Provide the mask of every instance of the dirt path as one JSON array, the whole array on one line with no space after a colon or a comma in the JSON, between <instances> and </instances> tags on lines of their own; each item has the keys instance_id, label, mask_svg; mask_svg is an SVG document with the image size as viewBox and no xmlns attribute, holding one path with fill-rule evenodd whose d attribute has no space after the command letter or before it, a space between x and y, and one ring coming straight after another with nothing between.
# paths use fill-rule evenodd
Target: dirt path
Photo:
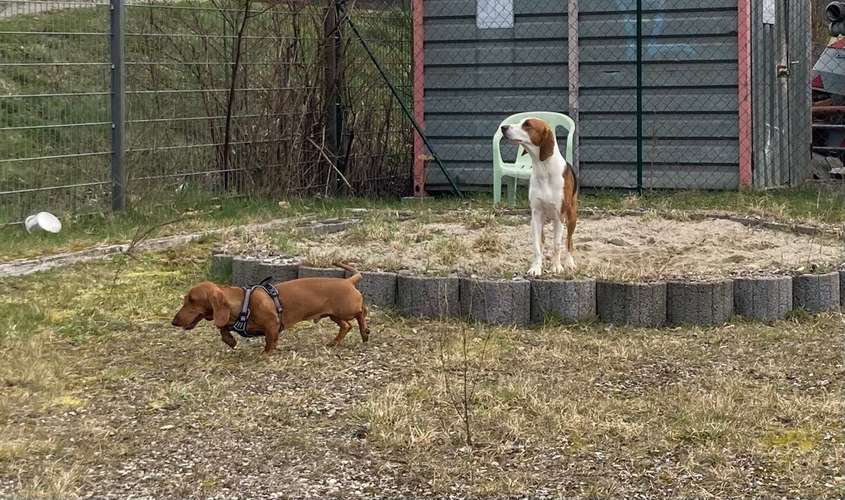
<instances>
[{"instance_id":1,"label":"dirt path","mask_svg":"<svg viewBox=\"0 0 845 500\"><path fill-rule=\"evenodd\" d=\"M79 251L62 253L31 259L20 259L0 264L0 278L7 277L23 276L38 272L79 263L105 259L118 254L125 253L131 249L135 251L150 251L161 250L186 244L209 236L222 234L233 229L232 227L217 229L189 234L169 236L142 241L133 246L131 243L116 244L94 247ZM270 221L266 223L250 225L241 227L249 230L264 231L277 229L292 224L290 219Z\"/></svg>"}]
</instances>

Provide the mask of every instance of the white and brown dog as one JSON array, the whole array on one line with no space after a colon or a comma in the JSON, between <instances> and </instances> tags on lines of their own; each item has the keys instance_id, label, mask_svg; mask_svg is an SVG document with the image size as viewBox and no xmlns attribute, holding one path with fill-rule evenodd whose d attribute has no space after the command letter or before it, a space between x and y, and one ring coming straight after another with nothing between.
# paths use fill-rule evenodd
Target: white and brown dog
<instances>
[{"instance_id":1,"label":"white and brown dog","mask_svg":"<svg viewBox=\"0 0 845 500\"><path fill-rule=\"evenodd\" d=\"M563 226L564 221L567 228L567 238L565 252L565 265L569 270L576 268L572 255L574 248L572 238L577 224L577 204L578 188L577 177L572 167L565 161L558 147L554 130L544 120L533 118L524 119L519 125L502 126L502 133L506 140L523 146L524 154L528 154L532 157L533 169L530 179L529 196L531 211L531 224L533 236L533 262L527 274L534 276L542 275L543 261L543 229L546 221L552 220L554 230L554 247L551 262L551 272L556 273L562 272L564 268L561 263Z\"/></svg>"}]
</instances>

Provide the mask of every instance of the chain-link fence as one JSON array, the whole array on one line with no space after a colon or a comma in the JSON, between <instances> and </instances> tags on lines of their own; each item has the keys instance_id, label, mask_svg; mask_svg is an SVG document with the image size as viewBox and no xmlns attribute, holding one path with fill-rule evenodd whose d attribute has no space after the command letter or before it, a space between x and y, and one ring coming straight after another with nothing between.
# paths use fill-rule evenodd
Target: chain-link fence
<instances>
[{"instance_id":1,"label":"chain-link fence","mask_svg":"<svg viewBox=\"0 0 845 500\"><path fill-rule=\"evenodd\" d=\"M138 208L197 193L217 195L295 195L349 193L360 195L400 194L410 189L411 124L402 117L401 108L358 41L351 39L333 2L292 0L267 2L248 0L116 1L105 0L60 2L0 0L0 108L0 223L15 222L39 209L63 213L98 212L125 205ZM410 107L410 6L407 1L367 0L350 5L348 11L392 81Z\"/></svg>"},{"instance_id":2,"label":"chain-link fence","mask_svg":"<svg viewBox=\"0 0 845 500\"><path fill-rule=\"evenodd\" d=\"M192 193L267 195L355 193L360 195L401 194L415 192L490 190L494 179L491 140L503 119L529 110L565 113L577 124L572 155L583 187L641 189L730 189L796 185L810 177L828 178L845 151L845 124L836 81L845 73L837 44L827 45L831 34L826 4L789 0L344 0L233 0L139 1L99 0L62 2L0 0L0 107L0 223L16 221L38 209L66 212L100 211L112 206L141 206ZM503 161L519 163L514 146L503 145Z\"/></svg>"},{"instance_id":3,"label":"chain-link fence","mask_svg":"<svg viewBox=\"0 0 845 500\"><path fill-rule=\"evenodd\" d=\"M417 109L436 151L463 189L487 190L495 180L491 165L491 139L498 126L510 115L528 111L550 111L567 114L576 121L575 159L583 186L618 188L730 189L795 185L808 177L812 172L810 125L810 6L797 0L585 0L520 2L512 0L432 1L419 2L423 47L415 81L423 110ZM417 187L424 177L428 191L447 189L447 179L431 162L417 159ZM516 149L510 146L503 151L503 162L515 168L530 161L516 158ZM560 146L563 151L565 132L559 129ZM417 157L429 153L418 144Z\"/></svg>"},{"instance_id":4,"label":"chain-link fence","mask_svg":"<svg viewBox=\"0 0 845 500\"><path fill-rule=\"evenodd\" d=\"M815 62L812 73L813 128L812 137L815 162L813 174L815 178L824 179L828 173L833 177L842 180L845 176L845 97L845 39L841 38L845 33L845 4L838 2L831 2L814 0L812 14L812 57Z\"/></svg>"}]
</instances>

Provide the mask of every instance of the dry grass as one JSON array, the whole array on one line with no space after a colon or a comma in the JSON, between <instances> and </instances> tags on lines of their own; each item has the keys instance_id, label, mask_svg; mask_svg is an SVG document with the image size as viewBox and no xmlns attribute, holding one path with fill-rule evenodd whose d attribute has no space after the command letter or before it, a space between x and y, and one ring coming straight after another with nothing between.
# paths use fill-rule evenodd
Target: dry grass
<instances>
[{"instance_id":1,"label":"dry grass","mask_svg":"<svg viewBox=\"0 0 845 500\"><path fill-rule=\"evenodd\" d=\"M637 330L601 326L547 327L539 330L477 329L458 322L418 322L375 311L370 345L352 336L337 350L322 347L334 332L330 325L304 325L283 336L281 352L269 359L259 357L261 342L244 342L233 352L223 345L208 325L186 335L167 326L184 287L203 276L207 245L132 260L115 280L116 263L81 266L60 272L0 282L9 293L0 298L0 324L8 334L0 338L0 497L47 497L151 495L155 497L302 496L495 496L540 493L582 497L645 496L652 497L835 496L845 487L843 417L842 316L797 319L768 326L740 323L714 329ZM447 396L443 376L459 378L462 367L461 331L468 332L469 371L478 388L472 401L474 447L465 446L461 424Z\"/></svg>"}]
</instances>

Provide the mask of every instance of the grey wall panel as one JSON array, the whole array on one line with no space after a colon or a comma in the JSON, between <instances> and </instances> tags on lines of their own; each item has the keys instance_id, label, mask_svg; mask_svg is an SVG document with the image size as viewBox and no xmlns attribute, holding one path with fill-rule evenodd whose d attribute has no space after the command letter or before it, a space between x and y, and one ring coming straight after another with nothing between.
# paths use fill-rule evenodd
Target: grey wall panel
<instances>
[{"instance_id":1,"label":"grey wall panel","mask_svg":"<svg viewBox=\"0 0 845 500\"><path fill-rule=\"evenodd\" d=\"M568 112L568 25L566 2L547 0L514 0L514 28L481 30L475 24L476 0L429 0L425 2L426 75L425 104L426 129L434 147L465 190L489 189L492 178L491 139L499 122L512 113L535 110ZM644 86L644 181L647 187L735 189L738 182L736 0L643 0L644 18L643 82ZM581 180L584 186L609 187L633 187L636 180L635 65L635 0L581 0L580 35ZM428 165L428 188L435 191L448 186L440 171Z\"/></svg>"}]
</instances>

